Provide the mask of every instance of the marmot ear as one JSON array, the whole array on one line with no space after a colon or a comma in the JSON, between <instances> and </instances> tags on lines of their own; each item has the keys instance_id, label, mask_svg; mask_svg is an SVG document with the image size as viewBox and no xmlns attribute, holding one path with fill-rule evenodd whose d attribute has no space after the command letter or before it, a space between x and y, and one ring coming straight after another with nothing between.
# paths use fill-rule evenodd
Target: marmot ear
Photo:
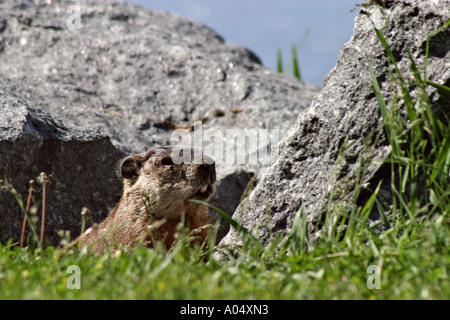
<instances>
[{"instance_id":1,"label":"marmot ear","mask_svg":"<svg viewBox=\"0 0 450 320\"><path fill-rule=\"evenodd\" d=\"M120 173L123 178L128 179L135 179L139 176L140 172L139 173L141 166L142 168L142 158L139 156L134 155L126 158L122 161L120 169Z\"/></svg>"}]
</instances>

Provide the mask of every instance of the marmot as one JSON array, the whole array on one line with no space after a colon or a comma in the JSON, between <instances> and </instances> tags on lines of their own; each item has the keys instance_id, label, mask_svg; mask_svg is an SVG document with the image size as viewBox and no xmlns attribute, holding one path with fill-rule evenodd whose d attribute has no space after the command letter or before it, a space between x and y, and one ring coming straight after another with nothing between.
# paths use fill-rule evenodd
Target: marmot
<instances>
[{"instance_id":1,"label":"marmot","mask_svg":"<svg viewBox=\"0 0 450 320\"><path fill-rule=\"evenodd\" d=\"M126 158L120 164L120 174L123 179L123 195L118 203L103 222L87 230L82 237L83 246L87 246L91 252L99 253L118 245L134 246L140 244L153 248L155 238L161 238L168 250L174 242L178 226L184 213L185 224L192 230L212 224L213 220L206 205L195 203L189 200L195 199L207 202L215 191L216 174L214 161L199 150L188 148L181 149L170 147L159 147L142 154L132 155ZM205 228L196 235L202 238L206 238L208 232Z\"/></svg>"}]
</instances>

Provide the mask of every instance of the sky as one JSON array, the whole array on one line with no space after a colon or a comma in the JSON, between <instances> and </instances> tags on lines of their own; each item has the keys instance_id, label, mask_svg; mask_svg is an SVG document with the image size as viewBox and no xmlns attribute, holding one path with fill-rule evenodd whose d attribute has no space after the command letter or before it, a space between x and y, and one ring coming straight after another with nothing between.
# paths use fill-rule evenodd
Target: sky
<instances>
[{"instance_id":1,"label":"sky","mask_svg":"<svg viewBox=\"0 0 450 320\"><path fill-rule=\"evenodd\" d=\"M307 35L299 51L300 69L304 81L316 84L321 86L323 78L336 64L342 45L350 40L353 30L354 19L358 11L349 12L364 0L188 0L128 0L149 9L172 12L201 22L212 28L227 41L247 47L259 57L265 67L276 70L277 51L279 47L283 54L283 59L286 66L291 58L292 44L299 46L306 33Z\"/></svg>"}]
</instances>

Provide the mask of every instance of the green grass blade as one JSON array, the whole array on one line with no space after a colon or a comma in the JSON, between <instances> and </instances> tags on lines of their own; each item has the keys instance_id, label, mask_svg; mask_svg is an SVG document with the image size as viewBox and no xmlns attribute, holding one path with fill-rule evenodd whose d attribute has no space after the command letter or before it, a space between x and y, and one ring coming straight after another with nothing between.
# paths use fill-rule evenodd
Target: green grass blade
<instances>
[{"instance_id":1,"label":"green grass blade","mask_svg":"<svg viewBox=\"0 0 450 320\"><path fill-rule=\"evenodd\" d=\"M301 207L297 212L294 219L291 232L288 237L288 239L285 244L285 247L288 248L288 246L296 252L304 252L307 250L307 246L309 242L308 235L306 215L304 203L302 203Z\"/></svg>"},{"instance_id":2,"label":"green grass blade","mask_svg":"<svg viewBox=\"0 0 450 320\"><path fill-rule=\"evenodd\" d=\"M424 71L424 72L423 78L425 82L427 77L426 75L426 72L428 64L429 51L429 47L430 39L438 34L450 25L450 18L446 23L437 30L431 34L427 37L425 54Z\"/></svg>"},{"instance_id":3,"label":"green grass blade","mask_svg":"<svg viewBox=\"0 0 450 320\"><path fill-rule=\"evenodd\" d=\"M239 232L243 232L242 233L247 235L251 235L251 233L243 226L235 220L233 219L226 213L220 209L205 202L197 200L189 200L192 202L200 204L206 205L211 208L215 211L228 223Z\"/></svg>"},{"instance_id":4,"label":"green grass blade","mask_svg":"<svg viewBox=\"0 0 450 320\"><path fill-rule=\"evenodd\" d=\"M284 72L282 57L282 53L280 48L278 48L277 51L277 72L282 73Z\"/></svg>"},{"instance_id":5,"label":"green grass blade","mask_svg":"<svg viewBox=\"0 0 450 320\"><path fill-rule=\"evenodd\" d=\"M396 71L400 74L395 58L388 44L380 30L375 27L374 28L374 29L387 54L392 63L395 67Z\"/></svg>"},{"instance_id":6,"label":"green grass blade","mask_svg":"<svg viewBox=\"0 0 450 320\"><path fill-rule=\"evenodd\" d=\"M301 81L302 79L300 71L299 63L298 58L298 51L294 44L292 47L292 59L293 73L294 77Z\"/></svg>"},{"instance_id":7,"label":"green grass blade","mask_svg":"<svg viewBox=\"0 0 450 320\"><path fill-rule=\"evenodd\" d=\"M393 149L394 155L400 156L400 149L397 142L395 137L395 133L390 122L387 106L382 95L380 86L376 77L372 66L369 60L368 62L371 76L373 84L376 97L379 105L380 111L384 121L385 130L389 141Z\"/></svg>"},{"instance_id":8,"label":"green grass blade","mask_svg":"<svg viewBox=\"0 0 450 320\"><path fill-rule=\"evenodd\" d=\"M448 19L441 27L431 34L430 34L429 38L431 38L435 36L444 30L449 26L450 26L450 19Z\"/></svg>"},{"instance_id":9,"label":"green grass blade","mask_svg":"<svg viewBox=\"0 0 450 320\"><path fill-rule=\"evenodd\" d=\"M363 208L361 212L362 219L360 220L358 225L358 229L360 228L362 224L366 224L366 222L375 204L382 185L382 181L380 181L377 186L375 190L366 203Z\"/></svg>"},{"instance_id":10,"label":"green grass blade","mask_svg":"<svg viewBox=\"0 0 450 320\"><path fill-rule=\"evenodd\" d=\"M445 95L450 95L450 88L444 85L439 84L428 80L425 80L426 84L430 85L434 87L443 93L447 94Z\"/></svg>"}]
</instances>

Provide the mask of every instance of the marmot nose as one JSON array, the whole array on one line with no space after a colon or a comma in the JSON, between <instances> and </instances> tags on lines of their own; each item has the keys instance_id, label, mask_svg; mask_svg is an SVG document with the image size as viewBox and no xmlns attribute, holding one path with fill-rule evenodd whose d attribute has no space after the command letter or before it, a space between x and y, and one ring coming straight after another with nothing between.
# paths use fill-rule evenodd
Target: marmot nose
<instances>
[{"instance_id":1,"label":"marmot nose","mask_svg":"<svg viewBox=\"0 0 450 320\"><path fill-rule=\"evenodd\" d=\"M215 163L210 164L204 163L200 165L199 170L204 174L207 179L209 184L211 184L215 183L216 179Z\"/></svg>"}]
</instances>

